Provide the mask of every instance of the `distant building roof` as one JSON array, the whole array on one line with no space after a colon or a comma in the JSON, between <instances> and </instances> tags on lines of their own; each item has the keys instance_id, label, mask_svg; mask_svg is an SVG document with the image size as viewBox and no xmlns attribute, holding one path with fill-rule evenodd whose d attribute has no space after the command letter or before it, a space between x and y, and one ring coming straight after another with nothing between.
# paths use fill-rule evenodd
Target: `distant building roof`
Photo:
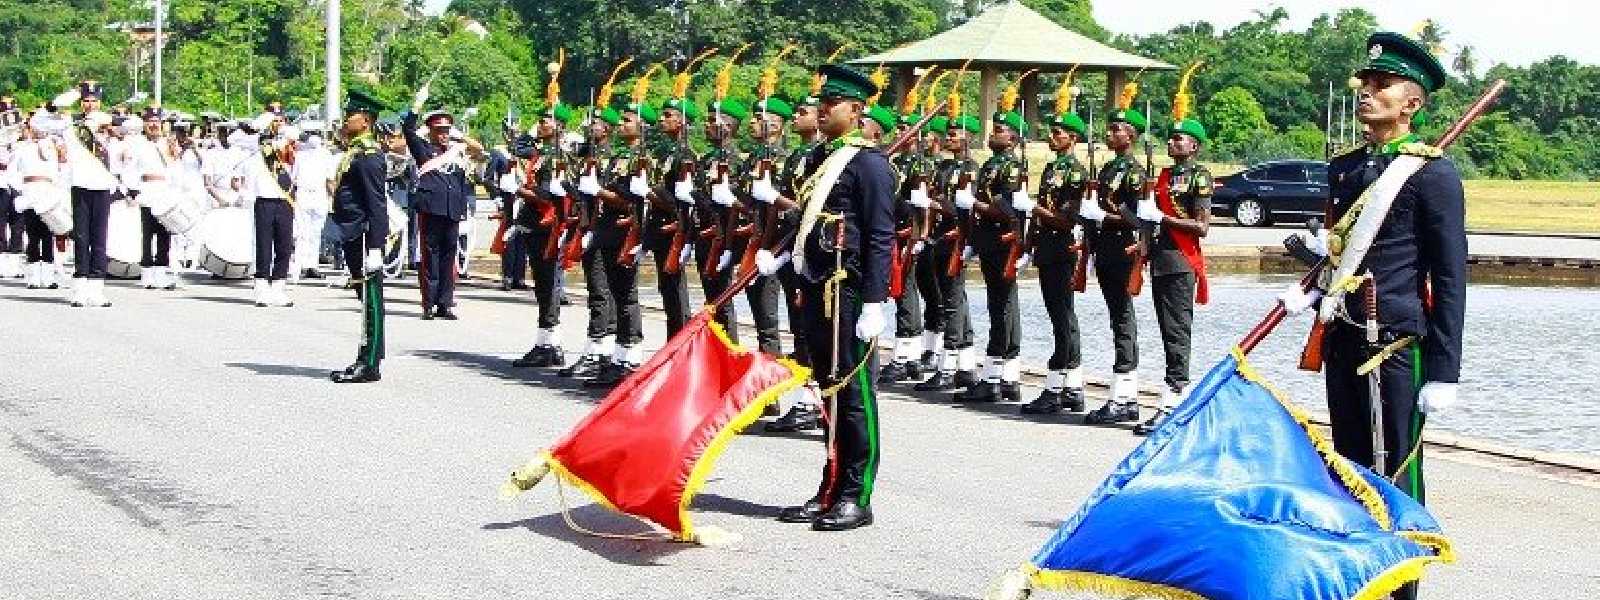
<instances>
[{"instance_id":1,"label":"distant building roof","mask_svg":"<svg viewBox=\"0 0 1600 600\"><path fill-rule=\"evenodd\" d=\"M974 69L983 66L1008 67L1017 70L1036 68L1046 71L1063 71L1077 63L1081 70L1136 69L1171 70L1173 65L1124 52L1062 27L1019 2L1011 1L992 7L961 25L928 38L877 54L848 61L858 65L936 65L948 68L958 67L970 58Z\"/></svg>"}]
</instances>

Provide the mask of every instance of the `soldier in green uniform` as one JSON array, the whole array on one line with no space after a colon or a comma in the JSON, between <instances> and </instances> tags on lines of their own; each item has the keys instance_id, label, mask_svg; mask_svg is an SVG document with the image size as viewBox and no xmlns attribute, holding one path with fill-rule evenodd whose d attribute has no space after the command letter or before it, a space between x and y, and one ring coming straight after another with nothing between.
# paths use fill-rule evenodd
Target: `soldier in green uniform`
<instances>
[{"instance_id":1,"label":"soldier in green uniform","mask_svg":"<svg viewBox=\"0 0 1600 600\"><path fill-rule=\"evenodd\" d=\"M1082 202L1079 216L1098 225L1096 234L1090 242L1093 246L1094 268L1109 316L1115 355L1111 396L1106 404L1086 415L1085 423L1090 425L1137 421L1139 415L1136 401L1138 356L1136 319L1131 296L1127 293L1127 284L1134 262L1127 249L1135 243L1137 223L1127 217L1132 215L1141 196L1145 183L1145 169L1133 154L1134 142L1147 126L1145 115L1134 109L1125 107L1109 115L1106 134L1106 145L1116 156L1102 166L1096 180L1098 202Z\"/></svg>"},{"instance_id":2,"label":"soldier in green uniform","mask_svg":"<svg viewBox=\"0 0 1600 600\"><path fill-rule=\"evenodd\" d=\"M695 201L694 254L704 295L707 300L720 296L731 282L733 267L732 235L739 215L739 199L735 190L737 174L745 171L744 162L735 146L740 122L749 117L748 109L741 103L731 100L721 100L710 103L704 131L706 139L712 146L701 158L695 173ZM729 301L717 309L715 318L732 341L738 342L738 320L735 303Z\"/></svg>"},{"instance_id":3,"label":"soldier in green uniform","mask_svg":"<svg viewBox=\"0 0 1600 600\"><path fill-rule=\"evenodd\" d=\"M695 232L691 221L694 199L690 195L694 186L692 178L698 159L688 143L688 127L698 113L698 107L684 96L667 99L660 111L659 137L651 156L656 178L650 196L651 206L646 223L644 243L655 261L658 291L662 298L669 338L687 323L691 310L685 273L692 258L693 245L687 241ZM681 247L674 247L674 240L683 241Z\"/></svg>"},{"instance_id":4,"label":"soldier in green uniform","mask_svg":"<svg viewBox=\"0 0 1600 600\"><path fill-rule=\"evenodd\" d=\"M768 211L778 210L773 206L779 195L775 184L776 171L784 155L785 121L794 114L792 108L782 98L768 97L758 101L751 113L751 149L737 178L738 203L731 230L735 234L729 245L732 258L729 274L736 272L749 244L756 243L769 248L775 240L759 240L759 231L766 228ZM759 275L744 291L757 331L758 348L774 356L782 354L780 313L783 293L774 273Z\"/></svg>"},{"instance_id":5,"label":"soldier in green uniform","mask_svg":"<svg viewBox=\"0 0 1600 600\"><path fill-rule=\"evenodd\" d=\"M935 220L934 199L938 193L936 184L944 143L944 135L948 131L949 119L941 115L930 119L922 132L921 153L923 157L919 184L909 191L908 203L921 212L922 221L920 239L923 243L917 250L915 263L912 273L922 309L922 334L920 344L922 352L917 363L918 378L929 376L937 370L937 364L944 351L944 334L947 315L944 310L944 301L934 270L942 265L935 265L933 230Z\"/></svg>"},{"instance_id":6,"label":"soldier in green uniform","mask_svg":"<svg viewBox=\"0 0 1600 600\"><path fill-rule=\"evenodd\" d=\"M362 338L356 361L344 370L332 372L329 377L336 383L356 383L375 382L381 379L380 365L385 353L384 301L383 296L383 251L389 231L388 200L385 181L386 171L384 158L372 131L377 115L384 110L384 105L362 90L352 89L347 92L344 123L340 133L347 150L335 174L336 187L329 219L336 231L353 281L358 282L357 293L363 304Z\"/></svg>"},{"instance_id":7,"label":"soldier in green uniform","mask_svg":"<svg viewBox=\"0 0 1600 600\"><path fill-rule=\"evenodd\" d=\"M801 216L796 198L803 178L809 173L816 148L825 142L819 128L819 89L815 89L796 106L791 126L800 141L783 160L776 186L779 196L772 204L780 211L777 238L797 229ZM802 283L785 255L776 255L772 260L780 265L776 271L783 290L794 346L791 357L808 366L808 307L804 306L800 293ZM766 431L787 432L815 429L820 426L819 391L814 379L795 395L795 400L781 417L765 426ZM764 256L758 256L758 268L763 267Z\"/></svg>"},{"instance_id":8,"label":"soldier in green uniform","mask_svg":"<svg viewBox=\"0 0 1600 600\"><path fill-rule=\"evenodd\" d=\"M1190 342L1195 302L1205 303L1208 299L1204 260L1200 252L1200 241L1208 232L1211 211L1212 179L1210 172L1194 158L1208 138L1200 121L1185 117L1176 123L1168 141L1167 150L1175 164L1162 170L1155 185L1155 200L1141 200L1136 217L1156 227L1157 234L1149 255L1151 295L1162 339L1165 362L1165 374L1161 405L1155 414L1135 428L1135 433L1145 435L1154 429L1166 413L1176 406L1181 393L1189 381Z\"/></svg>"},{"instance_id":9,"label":"soldier in green uniform","mask_svg":"<svg viewBox=\"0 0 1600 600\"><path fill-rule=\"evenodd\" d=\"M978 381L975 372L977 362L966 295L964 265L967 240L958 240L959 233L965 231L966 210L957 208L953 200L957 185L976 176L979 165L970 157L969 148L971 137L981 132L981 121L969 115L960 115L948 121L945 145L950 156L940 162L935 172L933 208L936 219L930 235L933 248L929 262L942 302L940 309L944 331L944 352L933 374L913 388L918 391L951 391L965 388ZM959 267L951 274L946 267L954 260Z\"/></svg>"},{"instance_id":10,"label":"soldier in green uniform","mask_svg":"<svg viewBox=\"0 0 1600 600\"><path fill-rule=\"evenodd\" d=\"M989 331L983 379L955 396L957 402L994 402L1003 398L1012 402L1020 399L1020 366L1021 330L1018 293L1015 277L1007 277L1005 272L1013 244L1022 244L1023 216L1031 213L1032 203L1023 184L1026 173L1020 154L1025 130L1021 114L1005 109L994 114L992 133L987 143L993 155L983 164L973 188L954 190L954 202L957 208L971 211L972 218L970 243L977 256L985 284L989 321Z\"/></svg>"},{"instance_id":11,"label":"soldier in green uniform","mask_svg":"<svg viewBox=\"0 0 1600 600\"><path fill-rule=\"evenodd\" d=\"M1037 266L1042 297L1051 323L1054 345L1047 366L1045 387L1038 397L1020 409L1023 414L1054 414L1065 408L1075 412L1084 410L1081 341L1074 304L1073 275L1081 254L1076 248L1075 221L1091 176L1077 159L1074 151L1080 139L1087 136L1087 127L1081 117L1058 104L1058 113L1049 123L1049 145L1057 157L1046 166L1042 175L1037 205L1033 210L1034 243L1031 252L1032 262Z\"/></svg>"},{"instance_id":12,"label":"soldier in green uniform","mask_svg":"<svg viewBox=\"0 0 1600 600\"><path fill-rule=\"evenodd\" d=\"M582 254L583 276L587 292L588 322L587 332L588 342L582 355L571 364L558 371L560 376L587 379L596 378L602 370L616 372L614 356L617 349L620 308L611 288L617 248L620 244L615 223L620 212L606 209L601 197L621 179L627 162L618 157L612 139L612 130L622 123L622 114L610 106L593 106L590 110L585 142L579 149L575 158L579 163L575 206L580 224L587 222L587 228L578 240ZM607 261L601 245L610 251L612 260Z\"/></svg>"},{"instance_id":13,"label":"soldier in green uniform","mask_svg":"<svg viewBox=\"0 0 1600 600\"><path fill-rule=\"evenodd\" d=\"M558 256L552 256L546 251L556 230L557 222L566 216L559 212L568 191L567 184L570 179L568 156L561 146L561 137L573 115L571 107L554 101L542 112L535 130L536 143L532 159L535 171L517 192L523 206L515 218L518 235L522 236L534 277L535 298L538 308L537 332L532 347L520 358L512 362L515 367L556 367L565 365L565 359L556 330L560 322L560 307L556 280L560 273Z\"/></svg>"},{"instance_id":14,"label":"soldier in green uniform","mask_svg":"<svg viewBox=\"0 0 1600 600\"><path fill-rule=\"evenodd\" d=\"M896 343L892 362L879 373L883 381L923 380L922 355L924 351L924 315L918 283L918 263L907 264L921 255L925 246L927 214L931 201L926 189L934 167L925 143L920 143L891 158L898 176L896 199L896 244L893 274L897 269L900 280L896 304ZM910 113L900 117L897 138L921 120L921 114Z\"/></svg>"}]
</instances>

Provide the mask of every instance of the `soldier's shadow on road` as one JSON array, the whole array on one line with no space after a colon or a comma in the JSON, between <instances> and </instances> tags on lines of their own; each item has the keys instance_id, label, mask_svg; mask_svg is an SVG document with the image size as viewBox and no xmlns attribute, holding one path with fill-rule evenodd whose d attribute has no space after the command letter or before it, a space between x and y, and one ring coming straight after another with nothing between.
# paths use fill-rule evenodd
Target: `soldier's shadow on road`
<instances>
[{"instance_id":1,"label":"soldier's shadow on road","mask_svg":"<svg viewBox=\"0 0 1600 600\"><path fill-rule=\"evenodd\" d=\"M554 369L546 368L524 368L512 366L510 358L498 355L442 350L424 350L413 351L411 355L478 372L482 374L501 379L520 382L546 389L556 390L592 403L604 397L605 389L584 388L581 381L557 375Z\"/></svg>"},{"instance_id":2,"label":"soldier's shadow on road","mask_svg":"<svg viewBox=\"0 0 1600 600\"><path fill-rule=\"evenodd\" d=\"M548 538L565 542L617 564L632 566L663 566L659 559L693 547L689 544L672 541L638 520L610 511L595 503L569 509L567 516L580 526L591 531L622 535L663 536L660 540L613 539L594 536L570 528L560 512L517 521L485 524L480 528L487 531L523 529Z\"/></svg>"},{"instance_id":3,"label":"soldier's shadow on road","mask_svg":"<svg viewBox=\"0 0 1600 600\"><path fill-rule=\"evenodd\" d=\"M288 365L239 362L227 362L224 366L248 370L258 375L275 376L304 377L319 379L327 379L331 371L328 367L311 367Z\"/></svg>"},{"instance_id":4,"label":"soldier's shadow on road","mask_svg":"<svg viewBox=\"0 0 1600 600\"><path fill-rule=\"evenodd\" d=\"M66 300L56 295L46 296L33 296L8 295L4 296L0 296L0 299L8 301L43 304L58 304L64 307L70 306ZM55 292L60 290L51 290Z\"/></svg>"}]
</instances>

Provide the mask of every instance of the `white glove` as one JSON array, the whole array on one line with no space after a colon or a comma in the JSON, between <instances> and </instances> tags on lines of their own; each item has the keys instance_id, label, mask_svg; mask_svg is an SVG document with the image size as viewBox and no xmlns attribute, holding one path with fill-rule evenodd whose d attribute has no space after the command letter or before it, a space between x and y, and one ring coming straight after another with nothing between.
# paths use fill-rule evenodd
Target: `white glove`
<instances>
[{"instance_id":1,"label":"white glove","mask_svg":"<svg viewBox=\"0 0 1600 600\"><path fill-rule=\"evenodd\" d=\"M881 334L885 329L887 322L885 314L890 308L890 302L864 304L861 308L861 313L858 318L855 329L856 337L863 341L869 341Z\"/></svg>"},{"instance_id":2,"label":"white glove","mask_svg":"<svg viewBox=\"0 0 1600 600\"><path fill-rule=\"evenodd\" d=\"M757 201L768 204L773 204L780 195L771 182L768 176L753 182L751 189L751 194Z\"/></svg>"},{"instance_id":3,"label":"white glove","mask_svg":"<svg viewBox=\"0 0 1600 600\"><path fill-rule=\"evenodd\" d=\"M411 107L411 111L413 114L421 112L423 105L425 105L430 96L429 85L425 84L415 94Z\"/></svg>"},{"instance_id":4,"label":"white glove","mask_svg":"<svg viewBox=\"0 0 1600 600\"><path fill-rule=\"evenodd\" d=\"M1321 296L1320 290L1314 290L1308 293L1304 291L1299 282L1294 282L1283 292L1278 297L1286 312L1290 316L1297 316L1311 307Z\"/></svg>"},{"instance_id":5,"label":"white glove","mask_svg":"<svg viewBox=\"0 0 1600 600\"><path fill-rule=\"evenodd\" d=\"M630 179L629 192L636 196L643 198L647 196L649 192L649 187L644 177L635 175Z\"/></svg>"},{"instance_id":6,"label":"white glove","mask_svg":"<svg viewBox=\"0 0 1600 600\"><path fill-rule=\"evenodd\" d=\"M1073 226L1072 233L1073 239L1078 241L1086 246L1087 246L1084 236L1084 231L1081 224L1076 224Z\"/></svg>"},{"instance_id":7,"label":"white glove","mask_svg":"<svg viewBox=\"0 0 1600 600\"><path fill-rule=\"evenodd\" d=\"M914 242L912 247L911 252L914 255L920 254L925 248L925 243L923 239L919 239Z\"/></svg>"},{"instance_id":8,"label":"white glove","mask_svg":"<svg viewBox=\"0 0 1600 600\"><path fill-rule=\"evenodd\" d=\"M693 249L692 245L685 244L680 253L679 259L681 264L690 264L693 260L693 255L692 253Z\"/></svg>"},{"instance_id":9,"label":"white glove","mask_svg":"<svg viewBox=\"0 0 1600 600\"><path fill-rule=\"evenodd\" d=\"M787 252L780 256L774 256L768 249L760 249L755 256L757 272L764 276L770 276L776 273L785 264L790 260L791 254Z\"/></svg>"},{"instance_id":10,"label":"white glove","mask_svg":"<svg viewBox=\"0 0 1600 600\"><path fill-rule=\"evenodd\" d=\"M585 251L589 249L593 238L593 232L585 232L580 241L581 249Z\"/></svg>"},{"instance_id":11,"label":"white glove","mask_svg":"<svg viewBox=\"0 0 1600 600\"><path fill-rule=\"evenodd\" d=\"M1423 414L1432 414L1438 411L1448 410L1456 405L1458 401L1458 383L1430 381L1424 384L1419 393L1418 405Z\"/></svg>"},{"instance_id":12,"label":"white glove","mask_svg":"<svg viewBox=\"0 0 1600 600\"><path fill-rule=\"evenodd\" d=\"M1141 220L1152 223L1161 223L1166 215L1159 208L1153 198L1146 197L1139 202L1137 206L1136 216Z\"/></svg>"},{"instance_id":13,"label":"white glove","mask_svg":"<svg viewBox=\"0 0 1600 600\"><path fill-rule=\"evenodd\" d=\"M1016 211L1023 213L1030 213L1036 205L1034 201L1025 191L1017 190L1012 193L1011 198L1012 208Z\"/></svg>"},{"instance_id":14,"label":"white glove","mask_svg":"<svg viewBox=\"0 0 1600 600\"><path fill-rule=\"evenodd\" d=\"M601 191L601 187L597 177L591 174L580 177L578 188L579 192L589 196L595 196Z\"/></svg>"},{"instance_id":15,"label":"white glove","mask_svg":"<svg viewBox=\"0 0 1600 600\"><path fill-rule=\"evenodd\" d=\"M926 184L917 187L911 190L908 202L914 207L920 209L927 209L931 204L931 199L927 192Z\"/></svg>"},{"instance_id":16,"label":"white glove","mask_svg":"<svg viewBox=\"0 0 1600 600\"><path fill-rule=\"evenodd\" d=\"M691 204L695 202L692 195L694 188L692 181L680 180L674 185L674 195L678 201Z\"/></svg>"},{"instance_id":17,"label":"white glove","mask_svg":"<svg viewBox=\"0 0 1600 600\"><path fill-rule=\"evenodd\" d=\"M369 248L367 252L363 266L364 273L375 273L382 270L385 262L382 250L378 248Z\"/></svg>"},{"instance_id":18,"label":"white glove","mask_svg":"<svg viewBox=\"0 0 1600 600\"><path fill-rule=\"evenodd\" d=\"M1328 240L1328 230L1324 228L1318 230L1315 235L1302 234L1301 236L1307 248L1320 256L1326 257L1329 253Z\"/></svg>"},{"instance_id":19,"label":"white glove","mask_svg":"<svg viewBox=\"0 0 1600 600\"><path fill-rule=\"evenodd\" d=\"M733 206L738 200L733 192L730 184L726 183L720 183L712 186L712 200L719 205L724 206Z\"/></svg>"},{"instance_id":20,"label":"white glove","mask_svg":"<svg viewBox=\"0 0 1600 600\"><path fill-rule=\"evenodd\" d=\"M727 269L731 265L733 256L731 250L724 250L719 258L717 267L719 271Z\"/></svg>"},{"instance_id":21,"label":"white glove","mask_svg":"<svg viewBox=\"0 0 1600 600\"><path fill-rule=\"evenodd\" d=\"M954 204L957 209L964 210L971 210L975 204L976 200L972 187L970 184L968 187L957 191L954 196Z\"/></svg>"},{"instance_id":22,"label":"white glove","mask_svg":"<svg viewBox=\"0 0 1600 600\"><path fill-rule=\"evenodd\" d=\"M561 184L564 180L558 176L556 177L552 177L547 186L547 190L552 196L559 197L566 197L566 189Z\"/></svg>"},{"instance_id":23,"label":"white glove","mask_svg":"<svg viewBox=\"0 0 1600 600\"><path fill-rule=\"evenodd\" d=\"M1015 269L1019 274L1026 269L1029 264L1031 264L1031 253L1022 253L1019 257L1015 265Z\"/></svg>"},{"instance_id":24,"label":"white glove","mask_svg":"<svg viewBox=\"0 0 1600 600\"><path fill-rule=\"evenodd\" d=\"M976 254L975 250L972 246L968 245L963 247L962 254L962 261L969 261L974 258Z\"/></svg>"},{"instance_id":25,"label":"white glove","mask_svg":"<svg viewBox=\"0 0 1600 600\"><path fill-rule=\"evenodd\" d=\"M518 232L519 226L512 226L506 228L504 232L501 234L500 241L503 242L509 242Z\"/></svg>"},{"instance_id":26,"label":"white glove","mask_svg":"<svg viewBox=\"0 0 1600 600\"><path fill-rule=\"evenodd\" d=\"M1080 207L1079 216L1084 219L1099 224L1106 218L1107 214L1099 205L1095 198L1085 198Z\"/></svg>"},{"instance_id":27,"label":"white glove","mask_svg":"<svg viewBox=\"0 0 1600 600\"><path fill-rule=\"evenodd\" d=\"M511 173L505 173L498 178L498 183L497 187L501 190L508 191L515 190L519 187L516 176Z\"/></svg>"}]
</instances>

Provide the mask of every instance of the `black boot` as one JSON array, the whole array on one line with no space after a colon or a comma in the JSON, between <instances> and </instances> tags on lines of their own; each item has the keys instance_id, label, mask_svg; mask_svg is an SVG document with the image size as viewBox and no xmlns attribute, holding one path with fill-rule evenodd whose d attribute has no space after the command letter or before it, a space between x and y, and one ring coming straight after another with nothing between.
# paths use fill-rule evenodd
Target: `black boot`
<instances>
[{"instance_id":1,"label":"black boot","mask_svg":"<svg viewBox=\"0 0 1600 600\"><path fill-rule=\"evenodd\" d=\"M788 507L780 510L777 516L777 521L788 523L806 523L813 522L827 511L818 498L813 498L801 505Z\"/></svg>"},{"instance_id":2,"label":"black boot","mask_svg":"<svg viewBox=\"0 0 1600 600\"><path fill-rule=\"evenodd\" d=\"M966 370L962 371L957 371L954 376L953 383L957 388L964 388L969 387L978 382L979 379L974 371Z\"/></svg>"},{"instance_id":3,"label":"black boot","mask_svg":"<svg viewBox=\"0 0 1600 600\"><path fill-rule=\"evenodd\" d=\"M1021 394L1020 383L1016 382L1002 382L1000 388L1002 398L1008 402L1021 402Z\"/></svg>"},{"instance_id":4,"label":"black boot","mask_svg":"<svg viewBox=\"0 0 1600 600\"><path fill-rule=\"evenodd\" d=\"M846 531L873 524L873 516L870 508L859 505L855 498L841 498L833 507L815 519L812 525L813 529L819 531Z\"/></svg>"},{"instance_id":5,"label":"black boot","mask_svg":"<svg viewBox=\"0 0 1600 600\"><path fill-rule=\"evenodd\" d=\"M946 371L937 371L931 376L922 382L915 385L913 389L917 391L929 391L940 392L953 390L958 388L954 381L954 374Z\"/></svg>"},{"instance_id":6,"label":"black boot","mask_svg":"<svg viewBox=\"0 0 1600 600\"><path fill-rule=\"evenodd\" d=\"M549 366L548 360L547 346L535 346L528 351L520 358L513 361L512 365L519 368Z\"/></svg>"},{"instance_id":7,"label":"black boot","mask_svg":"<svg viewBox=\"0 0 1600 600\"><path fill-rule=\"evenodd\" d=\"M381 380L381 375L378 367L370 367L363 363L357 363L342 371L335 371L330 374L330 379L337 383L357 383L376 382Z\"/></svg>"},{"instance_id":8,"label":"black boot","mask_svg":"<svg viewBox=\"0 0 1600 600\"><path fill-rule=\"evenodd\" d=\"M1019 412L1025 415L1043 415L1059 413L1062 409L1062 396L1061 392L1046 389L1036 399L1020 407Z\"/></svg>"},{"instance_id":9,"label":"black boot","mask_svg":"<svg viewBox=\"0 0 1600 600\"><path fill-rule=\"evenodd\" d=\"M1168 414L1165 409L1157 409L1157 411L1147 420L1134 427L1133 433L1142 436L1147 436L1160 426L1166 418Z\"/></svg>"},{"instance_id":10,"label":"black boot","mask_svg":"<svg viewBox=\"0 0 1600 600\"><path fill-rule=\"evenodd\" d=\"M786 413L774 421L765 425L765 431L783 433L811 430L820 428L820 416L817 410L806 405L796 404Z\"/></svg>"},{"instance_id":11,"label":"black boot","mask_svg":"<svg viewBox=\"0 0 1600 600\"><path fill-rule=\"evenodd\" d=\"M1061 404L1063 409L1070 412L1081 412L1085 410L1085 395L1083 389L1079 388L1067 388L1061 392Z\"/></svg>"},{"instance_id":12,"label":"black boot","mask_svg":"<svg viewBox=\"0 0 1600 600\"><path fill-rule=\"evenodd\" d=\"M905 363L903 371L899 380L904 381L922 381L924 371L918 362L913 361Z\"/></svg>"},{"instance_id":13,"label":"black boot","mask_svg":"<svg viewBox=\"0 0 1600 600\"><path fill-rule=\"evenodd\" d=\"M887 383L890 383L909 378L906 373L907 364L899 361L894 361L883 367L879 373L879 381Z\"/></svg>"},{"instance_id":14,"label":"black boot","mask_svg":"<svg viewBox=\"0 0 1600 600\"><path fill-rule=\"evenodd\" d=\"M565 364L565 358L564 351L558 346L547 346L545 351L547 362L539 366L548 367L557 367Z\"/></svg>"},{"instance_id":15,"label":"black boot","mask_svg":"<svg viewBox=\"0 0 1600 600\"><path fill-rule=\"evenodd\" d=\"M436 310L435 315L437 318L445 320L458 320L458 316L450 310L450 307L441 307Z\"/></svg>"},{"instance_id":16,"label":"black boot","mask_svg":"<svg viewBox=\"0 0 1600 600\"><path fill-rule=\"evenodd\" d=\"M976 383L954 396L954 401L964 403L991 403L1000 400L1002 395L1000 382L981 382Z\"/></svg>"},{"instance_id":17,"label":"black boot","mask_svg":"<svg viewBox=\"0 0 1600 600\"><path fill-rule=\"evenodd\" d=\"M433 309L430 307L425 307L422 309L421 318L423 320L433 320L435 316Z\"/></svg>"},{"instance_id":18,"label":"black boot","mask_svg":"<svg viewBox=\"0 0 1600 600\"><path fill-rule=\"evenodd\" d=\"M558 370L558 375L565 377L590 378L598 374L601 367L602 359L599 355L584 354L577 361L570 365Z\"/></svg>"},{"instance_id":19,"label":"black boot","mask_svg":"<svg viewBox=\"0 0 1600 600\"><path fill-rule=\"evenodd\" d=\"M598 370L592 379L584 382L583 386L593 388L610 387L622 382L631 371L622 364L609 360L603 360Z\"/></svg>"},{"instance_id":20,"label":"black boot","mask_svg":"<svg viewBox=\"0 0 1600 600\"><path fill-rule=\"evenodd\" d=\"M1138 420L1139 416L1137 405L1133 403L1122 403L1111 400L1101 407L1087 414L1083 422L1087 425L1097 425L1124 422L1133 422Z\"/></svg>"},{"instance_id":21,"label":"black boot","mask_svg":"<svg viewBox=\"0 0 1600 600\"><path fill-rule=\"evenodd\" d=\"M924 351L919 359L917 364L920 371L925 372L932 372L936 369L934 362L936 355L933 351Z\"/></svg>"}]
</instances>

